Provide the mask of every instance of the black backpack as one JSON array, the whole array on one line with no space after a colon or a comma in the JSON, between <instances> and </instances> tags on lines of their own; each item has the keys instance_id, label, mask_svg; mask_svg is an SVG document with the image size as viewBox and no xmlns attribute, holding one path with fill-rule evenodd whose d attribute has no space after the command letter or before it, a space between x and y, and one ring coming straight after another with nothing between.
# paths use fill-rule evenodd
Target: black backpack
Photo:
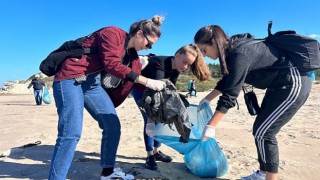
<instances>
[{"instance_id":1,"label":"black backpack","mask_svg":"<svg viewBox=\"0 0 320 180\"><path fill-rule=\"evenodd\" d=\"M264 42L276 48L280 51L282 57L289 60L296 67L302 72L306 72L314 70L320 68L320 46L319 42L315 39L298 34L294 31L290 30L286 31L280 31L274 34L271 33L272 21L269 21L268 26L268 36L263 39L254 39L252 35L248 33L240 34L233 36L233 40L236 41L240 39L240 43L236 44L235 48L246 44L253 44L257 43ZM258 115L261 110L252 86L250 91L247 87L243 86L244 96L245 101L248 111L252 115Z\"/></svg>"},{"instance_id":2,"label":"black backpack","mask_svg":"<svg viewBox=\"0 0 320 180\"><path fill-rule=\"evenodd\" d=\"M62 62L68 58L82 58L83 55L88 54L96 53L99 51L95 48L83 48L82 45L83 40L88 36L84 36L86 37L78 38L79 39L64 42L60 47L49 54L41 63L39 68L41 72L47 75L47 76L51 76L57 73L59 70Z\"/></svg>"},{"instance_id":3,"label":"black backpack","mask_svg":"<svg viewBox=\"0 0 320 180\"><path fill-rule=\"evenodd\" d=\"M268 26L268 36L263 39L255 39L259 41L264 41L279 50L283 57L287 59L291 62L302 72L306 72L320 68L320 46L319 42L315 39L305 36L298 34L294 31L290 30L286 31L280 31L274 34L271 33L272 21L269 21Z\"/></svg>"}]
</instances>

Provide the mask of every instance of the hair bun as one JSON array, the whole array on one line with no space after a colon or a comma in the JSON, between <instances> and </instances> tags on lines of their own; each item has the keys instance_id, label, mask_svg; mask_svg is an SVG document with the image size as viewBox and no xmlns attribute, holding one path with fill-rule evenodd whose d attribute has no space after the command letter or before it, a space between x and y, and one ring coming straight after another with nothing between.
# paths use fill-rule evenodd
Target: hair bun
<instances>
[{"instance_id":1,"label":"hair bun","mask_svg":"<svg viewBox=\"0 0 320 180\"><path fill-rule=\"evenodd\" d=\"M152 19L152 21L155 25L160 26L161 26L162 23L165 18L165 17L157 15L155 15Z\"/></svg>"}]
</instances>

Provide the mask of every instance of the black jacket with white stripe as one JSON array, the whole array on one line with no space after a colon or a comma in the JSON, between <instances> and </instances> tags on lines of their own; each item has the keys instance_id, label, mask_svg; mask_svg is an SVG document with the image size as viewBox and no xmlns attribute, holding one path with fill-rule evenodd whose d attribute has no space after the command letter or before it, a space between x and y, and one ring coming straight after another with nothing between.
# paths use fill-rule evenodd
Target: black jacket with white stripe
<instances>
[{"instance_id":1,"label":"black jacket with white stripe","mask_svg":"<svg viewBox=\"0 0 320 180\"><path fill-rule=\"evenodd\" d=\"M279 83L274 83L277 79L282 78L286 81L283 72L289 72L289 63L285 60L281 60L280 55L278 50L264 42L254 43L244 43L245 41L249 41L254 38L249 34L245 34L240 36L234 36L230 38L231 45L229 49L227 49L226 60L227 66L229 71L229 75L224 76L216 85L215 89L219 90L222 94L219 98L216 110L226 113L228 109L234 107L236 104L236 99L242 89L244 83L250 84L257 88L264 89L279 85Z\"/></svg>"}]
</instances>

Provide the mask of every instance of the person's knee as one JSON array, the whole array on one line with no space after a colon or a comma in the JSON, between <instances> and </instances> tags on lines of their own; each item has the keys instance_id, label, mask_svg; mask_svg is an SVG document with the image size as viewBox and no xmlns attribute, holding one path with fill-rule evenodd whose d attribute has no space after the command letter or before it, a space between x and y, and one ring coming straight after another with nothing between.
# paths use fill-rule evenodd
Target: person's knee
<instances>
[{"instance_id":1,"label":"person's knee","mask_svg":"<svg viewBox=\"0 0 320 180\"><path fill-rule=\"evenodd\" d=\"M121 132L121 125L118 116L114 114L109 114L107 115L101 115L102 118L99 121L99 126L103 131L103 133L113 134L113 136L115 135L120 136Z\"/></svg>"}]
</instances>

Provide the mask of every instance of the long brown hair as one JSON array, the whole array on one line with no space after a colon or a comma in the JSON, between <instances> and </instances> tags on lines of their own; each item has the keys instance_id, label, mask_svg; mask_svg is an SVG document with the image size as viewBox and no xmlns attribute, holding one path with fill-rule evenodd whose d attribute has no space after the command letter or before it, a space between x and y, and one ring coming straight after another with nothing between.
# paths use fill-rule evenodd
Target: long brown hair
<instances>
[{"instance_id":1,"label":"long brown hair","mask_svg":"<svg viewBox=\"0 0 320 180\"><path fill-rule=\"evenodd\" d=\"M229 38L220 26L216 25L212 25L210 26L205 26L198 30L194 37L194 42L197 44L203 44L214 45L218 48L219 56L219 60L221 71L223 75L228 75L229 73L228 68L226 62L226 56L225 52L229 45Z\"/></svg>"},{"instance_id":2,"label":"long brown hair","mask_svg":"<svg viewBox=\"0 0 320 180\"><path fill-rule=\"evenodd\" d=\"M186 54L188 53L194 56L195 57L195 61L194 62L191 66L191 72L192 72L194 76L196 76L198 80L203 81L208 80L211 78L211 74L209 69L207 65L204 60L204 58L200 50L197 46L193 44L189 44L180 48L176 51L175 55L179 53L180 54Z\"/></svg>"}]
</instances>

